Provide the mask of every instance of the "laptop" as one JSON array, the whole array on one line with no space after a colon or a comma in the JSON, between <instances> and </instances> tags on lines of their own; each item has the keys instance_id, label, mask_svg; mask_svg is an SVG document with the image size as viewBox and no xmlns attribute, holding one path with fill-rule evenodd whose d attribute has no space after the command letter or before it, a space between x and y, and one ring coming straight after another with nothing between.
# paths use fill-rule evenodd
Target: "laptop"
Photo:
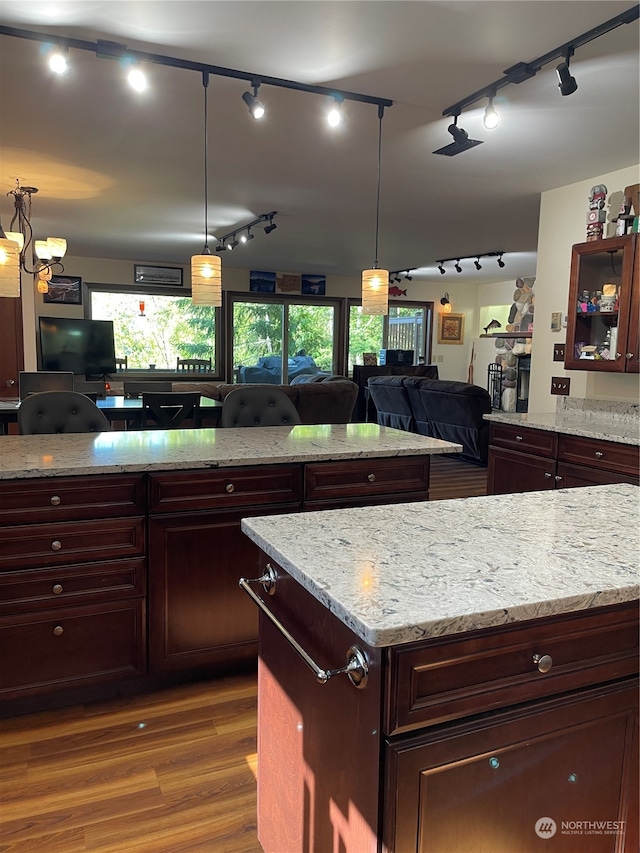
<instances>
[{"instance_id":1,"label":"laptop","mask_svg":"<svg viewBox=\"0 0 640 853\"><path fill-rule=\"evenodd\" d=\"M29 394L55 390L74 390L74 376L73 372L54 371L39 371L35 372L19 371L19 392L20 400L24 400Z\"/></svg>"}]
</instances>

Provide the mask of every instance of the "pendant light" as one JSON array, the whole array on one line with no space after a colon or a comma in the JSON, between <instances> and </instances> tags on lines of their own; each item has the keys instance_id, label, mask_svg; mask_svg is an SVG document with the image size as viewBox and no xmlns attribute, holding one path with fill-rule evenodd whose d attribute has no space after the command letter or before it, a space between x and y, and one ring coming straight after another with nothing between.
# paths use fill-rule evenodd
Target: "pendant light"
<instances>
[{"instance_id":1,"label":"pendant light","mask_svg":"<svg viewBox=\"0 0 640 853\"><path fill-rule=\"evenodd\" d=\"M0 297L20 297L20 247L18 242L8 238L3 229L0 222Z\"/></svg>"},{"instance_id":2,"label":"pendant light","mask_svg":"<svg viewBox=\"0 0 640 853\"><path fill-rule=\"evenodd\" d=\"M376 209L375 244L375 255L373 264L371 269L362 270L362 313L366 315L388 315L388 298L389 272L378 267L379 212L380 204L381 154L382 128L382 120L385 106L379 105L378 110L379 127L378 138L378 169Z\"/></svg>"},{"instance_id":3,"label":"pendant light","mask_svg":"<svg viewBox=\"0 0 640 853\"><path fill-rule=\"evenodd\" d=\"M205 71L202 75L202 79L204 91L204 196L205 200L204 211L204 246L201 254L192 256L191 261L191 276L192 298L193 304L220 307L222 303L221 270L221 261L219 255L211 255L208 243L208 161L207 150L208 136L207 132L208 124L207 95L209 80L209 73Z\"/></svg>"}]
</instances>

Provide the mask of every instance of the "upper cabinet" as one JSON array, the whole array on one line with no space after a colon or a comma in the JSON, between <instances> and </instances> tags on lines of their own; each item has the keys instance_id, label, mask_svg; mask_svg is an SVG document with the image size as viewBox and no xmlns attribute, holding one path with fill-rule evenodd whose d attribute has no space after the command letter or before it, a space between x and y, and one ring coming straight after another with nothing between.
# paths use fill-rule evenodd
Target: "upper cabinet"
<instances>
[{"instance_id":1,"label":"upper cabinet","mask_svg":"<svg viewBox=\"0 0 640 853\"><path fill-rule=\"evenodd\" d=\"M636 249L637 235L630 235L587 242L573 246L570 279L565 367L574 370L639 373L640 365L639 345L640 279L640 249Z\"/></svg>"}]
</instances>

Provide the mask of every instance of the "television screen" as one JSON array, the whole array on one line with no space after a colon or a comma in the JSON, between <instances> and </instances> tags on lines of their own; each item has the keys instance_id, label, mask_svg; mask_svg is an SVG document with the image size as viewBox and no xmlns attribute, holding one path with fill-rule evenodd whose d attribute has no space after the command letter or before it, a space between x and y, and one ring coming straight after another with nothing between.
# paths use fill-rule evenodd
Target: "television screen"
<instances>
[{"instance_id":1,"label":"television screen","mask_svg":"<svg viewBox=\"0 0 640 853\"><path fill-rule=\"evenodd\" d=\"M77 375L98 376L115 372L115 356L113 322L109 321L67 318L52 318L40 317L39 323L40 331L41 369L52 371L70 371Z\"/></svg>"}]
</instances>

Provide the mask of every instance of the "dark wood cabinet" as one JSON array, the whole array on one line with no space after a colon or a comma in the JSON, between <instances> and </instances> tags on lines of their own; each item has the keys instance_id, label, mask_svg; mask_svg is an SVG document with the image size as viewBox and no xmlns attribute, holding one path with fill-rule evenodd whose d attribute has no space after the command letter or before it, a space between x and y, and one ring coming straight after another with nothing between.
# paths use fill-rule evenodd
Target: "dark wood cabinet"
<instances>
[{"instance_id":1,"label":"dark wood cabinet","mask_svg":"<svg viewBox=\"0 0 640 853\"><path fill-rule=\"evenodd\" d=\"M566 853L621 853L637 849L638 689L638 601L383 648L371 648L270 559L278 577L274 593L261 596L268 609L320 667L340 667L351 644L361 647L369 663L369 682L359 690L342 674L320 684L290 642L265 614L260 612L258 779L258 837L266 853L334 849L336 833L342 853L496 853L539 853L549 841L549 818L557 827L552 849ZM610 832L600 834L574 831L576 820L606 822Z\"/></svg>"},{"instance_id":2,"label":"dark wood cabinet","mask_svg":"<svg viewBox=\"0 0 640 853\"><path fill-rule=\"evenodd\" d=\"M638 314L640 304L638 291L640 285L637 235L633 234L574 245L572 251L569 297L567 333L564 364L567 369L607 372L638 372L640 364Z\"/></svg>"},{"instance_id":3,"label":"dark wood cabinet","mask_svg":"<svg viewBox=\"0 0 640 853\"><path fill-rule=\"evenodd\" d=\"M500 423L491 423L487 488L488 494L501 494L603 484L625 483L640 484L639 453L637 446L588 438Z\"/></svg>"}]
</instances>

